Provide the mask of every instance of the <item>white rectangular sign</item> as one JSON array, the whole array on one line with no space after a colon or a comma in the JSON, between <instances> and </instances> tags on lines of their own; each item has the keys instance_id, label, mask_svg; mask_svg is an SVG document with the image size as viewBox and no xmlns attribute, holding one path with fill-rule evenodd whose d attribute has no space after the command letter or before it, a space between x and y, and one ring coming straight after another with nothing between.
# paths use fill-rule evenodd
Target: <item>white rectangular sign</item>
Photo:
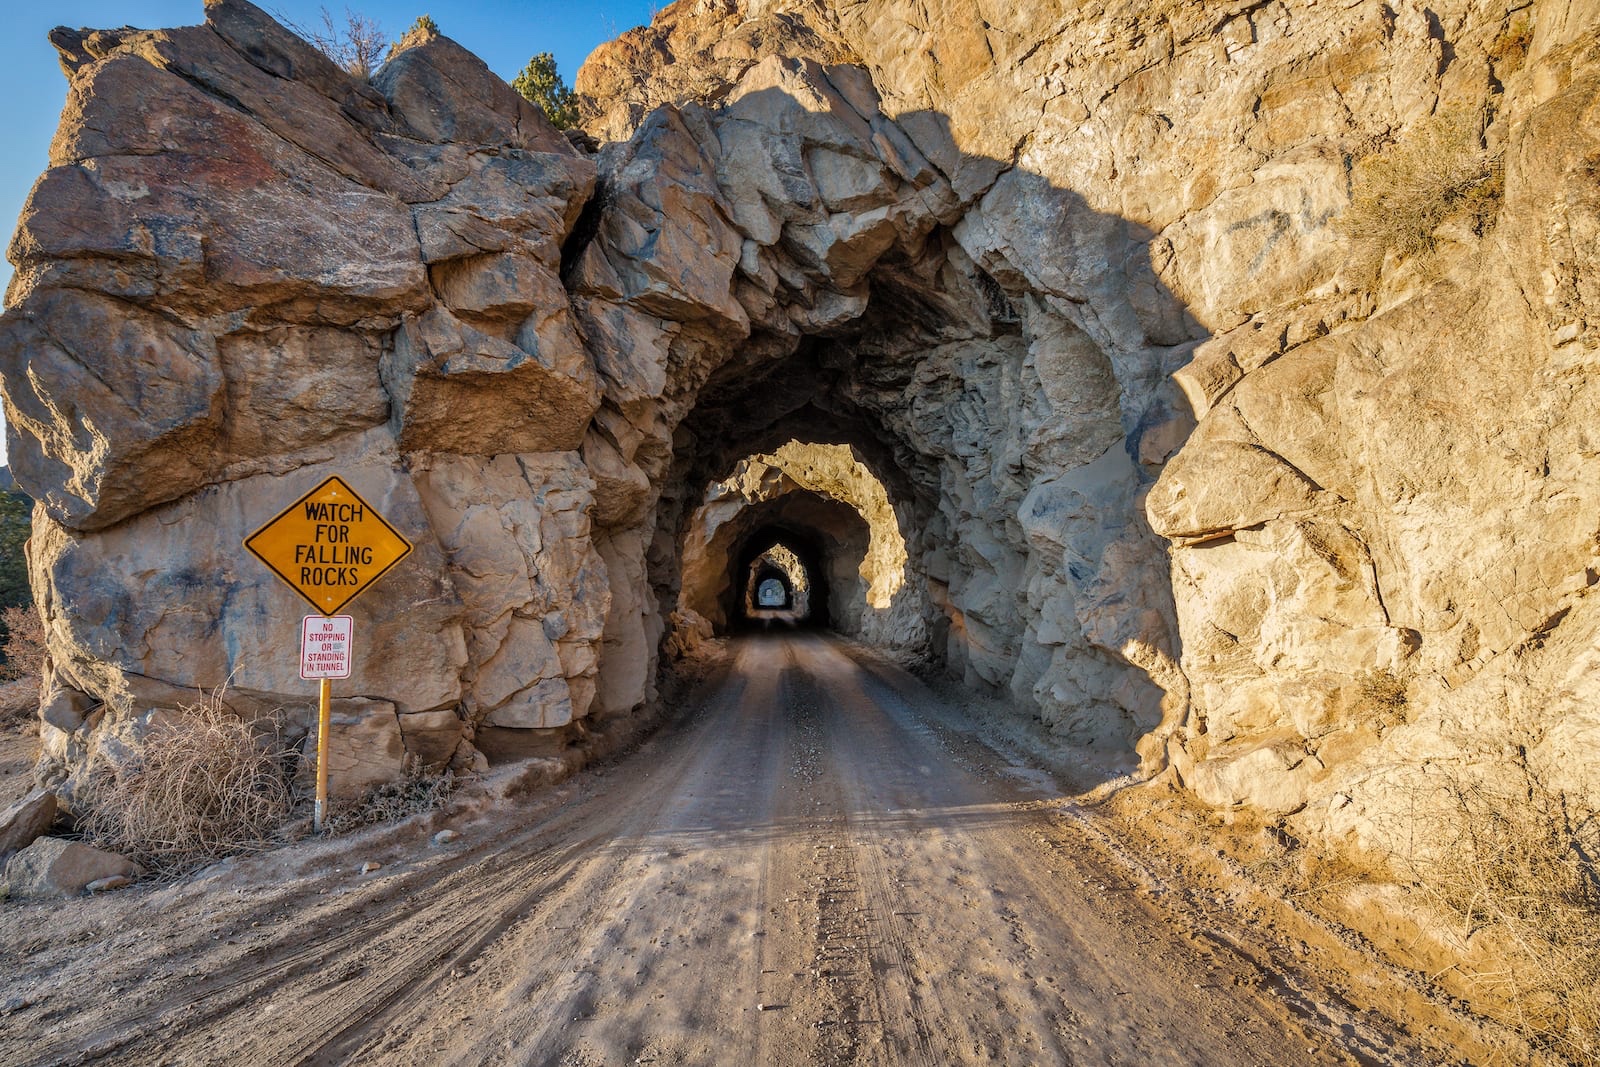
<instances>
[{"instance_id":1,"label":"white rectangular sign","mask_svg":"<svg viewBox=\"0 0 1600 1067\"><path fill-rule=\"evenodd\" d=\"M307 680L326 678L348 678L351 673L351 659L353 628L353 618L347 615L335 616L309 615L303 619L300 664L300 677Z\"/></svg>"}]
</instances>

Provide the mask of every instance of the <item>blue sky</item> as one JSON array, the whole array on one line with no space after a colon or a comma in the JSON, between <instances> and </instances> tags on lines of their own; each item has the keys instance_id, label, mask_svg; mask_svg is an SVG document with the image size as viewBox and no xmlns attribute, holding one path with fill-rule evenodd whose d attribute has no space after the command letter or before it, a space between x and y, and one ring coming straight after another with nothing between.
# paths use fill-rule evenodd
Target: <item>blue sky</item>
<instances>
[{"instance_id":1,"label":"blue sky","mask_svg":"<svg viewBox=\"0 0 1600 1067\"><path fill-rule=\"evenodd\" d=\"M5 101L0 157L0 221L8 241L32 184L46 165L48 151L68 86L46 34L56 25L101 28L129 25L150 28L197 24L204 20L202 0L63 0L39 5L10 1L4 33L0 33L0 99ZM494 71L509 81L535 52L550 51L569 85L586 55L597 45L649 20L659 5L648 0L589 0L577 4L538 0L482 0L478 2L363 0L348 5L307 0L256 0L266 11L304 25L317 25L324 5L339 19L347 7L376 20L390 36L399 36L421 13L431 14L443 32L483 58ZM11 277L9 263L0 265L0 292Z\"/></svg>"}]
</instances>

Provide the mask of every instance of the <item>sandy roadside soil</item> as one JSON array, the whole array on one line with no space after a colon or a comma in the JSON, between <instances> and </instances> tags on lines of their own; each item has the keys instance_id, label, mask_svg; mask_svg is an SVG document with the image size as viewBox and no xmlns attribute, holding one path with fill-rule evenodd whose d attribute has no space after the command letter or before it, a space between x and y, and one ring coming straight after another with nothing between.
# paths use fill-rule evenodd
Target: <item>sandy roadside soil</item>
<instances>
[{"instance_id":1,"label":"sandy roadside soil","mask_svg":"<svg viewBox=\"0 0 1600 1067\"><path fill-rule=\"evenodd\" d=\"M1001 739L980 740L971 720L909 675L830 638L804 635L743 640L658 735L627 757L512 805L457 817L461 839L441 848L428 843L437 821L300 846L221 865L181 882L55 905L0 905L0 1063L727 1064L1411 1064L1525 1062L1526 1052L1500 1032L1433 999L1336 932L1153 851L1133 829L1063 798L1068 790Z\"/></svg>"}]
</instances>

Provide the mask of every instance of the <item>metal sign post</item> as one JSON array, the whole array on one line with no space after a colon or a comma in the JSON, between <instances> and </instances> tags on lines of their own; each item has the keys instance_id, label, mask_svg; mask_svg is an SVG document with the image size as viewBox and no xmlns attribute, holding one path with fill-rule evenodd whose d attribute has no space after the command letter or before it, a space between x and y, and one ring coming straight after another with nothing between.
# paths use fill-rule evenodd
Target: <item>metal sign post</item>
<instances>
[{"instance_id":1,"label":"metal sign post","mask_svg":"<svg viewBox=\"0 0 1600 1067\"><path fill-rule=\"evenodd\" d=\"M353 618L335 614L412 552L412 545L338 476L328 478L251 535L243 545L318 612L302 620L301 679L319 681L317 748L317 788L314 815L315 831L322 832L327 798L331 679L350 677Z\"/></svg>"},{"instance_id":2,"label":"metal sign post","mask_svg":"<svg viewBox=\"0 0 1600 1067\"><path fill-rule=\"evenodd\" d=\"M353 618L349 616L325 616L309 615L302 620L300 675L303 680L319 680L318 743L314 828L319 834L323 828L327 797L328 775L327 759L331 696L331 678L349 678L351 671L351 649L353 637Z\"/></svg>"}]
</instances>

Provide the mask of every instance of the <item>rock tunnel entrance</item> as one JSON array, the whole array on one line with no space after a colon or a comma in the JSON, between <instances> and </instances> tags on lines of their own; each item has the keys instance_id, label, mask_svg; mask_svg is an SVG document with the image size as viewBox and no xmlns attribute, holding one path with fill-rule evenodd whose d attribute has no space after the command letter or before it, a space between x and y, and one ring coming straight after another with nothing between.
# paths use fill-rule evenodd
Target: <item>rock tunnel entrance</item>
<instances>
[{"instance_id":1,"label":"rock tunnel entrance","mask_svg":"<svg viewBox=\"0 0 1600 1067\"><path fill-rule=\"evenodd\" d=\"M827 549L813 532L771 525L755 531L738 552L729 591L736 594L730 617L730 629L736 631L771 627L775 622L795 626L827 626L829 593Z\"/></svg>"},{"instance_id":2,"label":"rock tunnel entrance","mask_svg":"<svg viewBox=\"0 0 1600 1067\"><path fill-rule=\"evenodd\" d=\"M1590 574L1592 528L1547 514L1546 477L1521 466L1549 442L1520 435L1504 482L1529 488L1490 502L1496 534L1408 508L1455 483L1374 480L1371 470L1443 471L1455 436L1391 432L1391 422L1460 403L1420 320L1465 302L1460 334L1483 328L1485 366L1536 367L1580 338L1571 285L1536 309L1524 280L1580 257L1501 235L1489 286L1426 296L1371 300L1331 226L1350 196L1352 147L1382 143L1443 103L1438 35L1383 17L1358 34L1275 36L1213 70L1212 49L1177 45L1180 21L1215 35L1209 4L1155 13L1169 55L1137 71L1115 61L947 92L909 66L750 53L702 104L627 105L598 151L575 145L478 59L444 36L420 32L359 82L245 0L213 0L202 27L55 34L72 101L10 247L16 269L0 322L0 379L16 483L37 501L28 563L50 650L41 696L42 779L71 811L94 761L209 689L250 720L295 707L294 738L310 730L300 677L280 650L303 606L269 574L231 563L248 533L311 486L338 472L418 547L380 590L352 607L360 634L341 739L363 753L342 789L399 779L407 763L475 769L493 732L552 733L646 709L674 626L730 631L747 617L748 554L770 528L799 559L815 539L806 610L836 630L915 655L1039 718L1060 740L1170 766L1210 802L1356 812L1388 786L1361 776L1373 671L1442 694L1558 621L1589 619L1563 581L1523 588L1524 575ZM1508 219L1557 219L1593 200L1584 152L1537 148L1570 123L1581 80L1567 71L1543 118L1481 100L1483 148L1506 144ZM1410 90L1343 113L1330 136L1286 142L1298 104L1217 121L1218 100L1258 101L1279 74L1324 55L1388 55ZM1542 20L1532 61L1565 64L1577 20ZM1499 82L1481 57L1453 68L1450 93ZM1427 721L1479 714L1478 697L1434 696ZM791 444L850 456L835 469L780 455ZM1526 550L1513 535L1529 524L1573 534ZM1463 539L1436 568L1403 547ZM884 493L869 506L846 494L860 470ZM1456 602L1461 583L1499 591L1474 609ZM1473 448L1502 431L1464 421ZM1383 447L1335 444L1357 428ZM1496 577L1456 570L1481 555ZM1574 467L1561 484L1600 484Z\"/></svg>"},{"instance_id":3,"label":"rock tunnel entrance","mask_svg":"<svg viewBox=\"0 0 1600 1067\"><path fill-rule=\"evenodd\" d=\"M629 717L655 699L658 656L682 625L729 633L749 619L750 564L779 541L804 564L808 618L873 645L916 655L1041 717L1067 741L1129 750L1163 720L1157 674L1176 672L1165 549L1143 521L1143 496L1183 432L1165 376L1197 335L1129 240L1128 226L1017 159L964 149L939 112L884 108L867 69L772 56L754 65L714 108L664 106L594 154L575 147L478 60L446 38L422 34L361 88L249 4L217 0L204 27L172 37L112 36L62 45L93 165L63 155L32 194L0 355L19 481L41 500L32 565L52 637L51 721L60 777L84 778L95 736L233 678L228 700L241 715L266 715L302 687L254 620L293 616L298 605L266 575L216 564L272 506L337 469L419 546L377 597L354 608L366 638L349 716L375 738L372 779L393 779L407 756L434 768L474 766L491 731L579 731L585 718ZM237 189L162 131L218 128L263 161L259 178ZM124 271L130 226L205 237L203 285L194 247L161 244ZM71 416L87 382L110 435L92 447ZM287 70L305 105L291 127L273 101ZM87 205L111 219L84 245L73 223ZM116 198L149 176L160 188L130 208ZM317 149L346 139L361 151L332 165ZM287 399L271 385L289 371L308 386ZM173 383L140 409L146 379ZM163 101L160 111L124 113L127 100Z\"/></svg>"},{"instance_id":4,"label":"rock tunnel entrance","mask_svg":"<svg viewBox=\"0 0 1600 1067\"><path fill-rule=\"evenodd\" d=\"M846 445L806 444L793 439L772 452L742 458L727 476L710 484L687 521L683 537L683 578L677 601L679 617L705 619L715 633L732 633L779 624L829 628L852 637L879 632L873 616L889 611L904 584L907 558L903 538L883 485ZM777 603L763 603L758 593L767 582L778 591Z\"/></svg>"}]
</instances>

